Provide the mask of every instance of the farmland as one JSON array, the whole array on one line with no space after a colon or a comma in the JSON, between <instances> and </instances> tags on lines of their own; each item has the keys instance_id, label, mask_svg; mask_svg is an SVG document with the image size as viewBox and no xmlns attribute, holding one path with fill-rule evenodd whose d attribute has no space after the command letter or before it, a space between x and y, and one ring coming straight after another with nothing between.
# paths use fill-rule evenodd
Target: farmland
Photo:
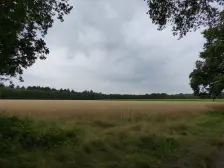
<instances>
[{"instance_id":1,"label":"farmland","mask_svg":"<svg viewBox=\"0 0 224 168\"><path fill-rule=\"evenodd\" d=\"M6 167L61 167L118 168L177 167L182 168L189 167L193 168L206 167L214 162L214 156L223 145L224 127L224 115L222 112L224 106L223 102L195 101L123 101L92 101L40 100L0 100L0 106L3 113L0 118L0 128L3 135L0 138L1 142L0 147L2 154L0 164ZM6 142L8 148L4 148L5 144ZM12 135L8 133L13 131Z\"/></svg>"},{"instance_id":2,"label":"farmland","mask_svg":"<svg viewBox=\"0 0 224 168\"><path fill-rule=\"evenodd\" d=\"M117 101L149 101L153 102L151 101L164 102L212 102L212 99L120 99L118 100ZM224 102L224 99L216 99L215 102ZM109 100L112 101L113 101L113 100L113 99ZM117 100L116 99L114 99L114 100L115 101Z\"/></svg>"},{"instance_id":3,"label":"farmland","mask_svg":"<svg viewBox=\"0 0 224 168\"><path fill-rule=\"evenodd\" d=\"M97 100L64 100L0 100L1 109L5 109L5 110L18 113L35 112L34 115L41 112L45 114L52 113L60 115L66 114L70 114L74 115L78 113L88 112L97 113L102 112L108 114L107 112L117 113L124 112L132 110L134 112L145 112L148 114L160 112L164 112L164 113L173 111L177 112L186 111L193 111L208 110L214 107L222 106L224 101L223 99L216 100L216 102L212 102L212 100L207 99L203 100L197 99L196 100L192 99L173 99L175 100L169 99L149 100L144 100L101 100L103 101Z\"/></svg>"}]
</instances>

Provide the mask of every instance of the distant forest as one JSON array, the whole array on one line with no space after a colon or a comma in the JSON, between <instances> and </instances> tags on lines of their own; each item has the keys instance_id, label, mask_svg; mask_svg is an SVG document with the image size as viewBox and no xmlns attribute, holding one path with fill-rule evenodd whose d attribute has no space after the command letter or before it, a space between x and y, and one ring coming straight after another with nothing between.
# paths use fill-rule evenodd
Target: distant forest
<instances>
[{"instance_id":1,"label":"distant forest","mask_svg":"<svg viewBox=\"0 0 224 168\"><path fill-rule=\"evenodd\" d=\"M124 94L106 94L94 92L92 90L88 91L86 90L82 92L78 92L73 90L67 89L62 89L58 90L54 88L46 87L34 86L22 87L18 86L14 86L14 84L9 84L11 85L7 86L0 84L0 99L35 99L56 100L94 100L115 99L198 99L198 97L193 95L194 94L182 94L184 93L170 95L165 93L155 93L138 95ZM217 98L224 98L224 94L222 94L222 95ZM208 97L201 97L204 98L210 98Z\"/></svg>"}]
</instances>

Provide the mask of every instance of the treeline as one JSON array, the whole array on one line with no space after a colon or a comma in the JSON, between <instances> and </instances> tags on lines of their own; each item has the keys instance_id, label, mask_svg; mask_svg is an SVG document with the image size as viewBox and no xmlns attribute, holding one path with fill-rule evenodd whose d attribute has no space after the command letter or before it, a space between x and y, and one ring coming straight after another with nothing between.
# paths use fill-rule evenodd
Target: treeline
<instances>
[{"instance_id":1,"label":"treeline","mask_svg":"<svg viewBox=\"0 0 224 168\"><path fill-rule=\"evenodd\" d=\"M16 86L16 87L12 84L8 86L1 84L0 87L0 99L36 99L57 100L92 100L113 99L194 99L199 98L191 94L182 94L169 95L165 93L156 93L140 95L122 94L106 94L94 92L92 90L88 91L86 90L82 92L78 92L73 90L67 89L62 89L58 90L54 88L47 87L33 86L24 87Z\"/></svg>"}]
</instances>

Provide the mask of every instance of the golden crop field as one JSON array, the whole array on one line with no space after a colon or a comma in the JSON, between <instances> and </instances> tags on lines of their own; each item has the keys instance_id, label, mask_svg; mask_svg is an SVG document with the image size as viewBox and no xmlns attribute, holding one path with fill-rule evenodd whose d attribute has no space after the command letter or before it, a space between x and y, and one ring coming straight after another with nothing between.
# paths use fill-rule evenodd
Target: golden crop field
<instances>
[{"instance_id":1,"label":"golden crop field","mask_svg":"<svg viewBox=\"0 0 224 168\"><path fill-rule=\"evenodd\" d=\"M196 113L224 106L224 103L220 102L181 102L149 101L107 101L75 100L0 100L0 109L4 111L18 115L28 115L38 117L69 117L74 116L82 118L91 115L92 119L101 117L112 118L116 118L122 115L126 116L135 115L159 114L182 113Z\"/></svg>"}]
</instances>

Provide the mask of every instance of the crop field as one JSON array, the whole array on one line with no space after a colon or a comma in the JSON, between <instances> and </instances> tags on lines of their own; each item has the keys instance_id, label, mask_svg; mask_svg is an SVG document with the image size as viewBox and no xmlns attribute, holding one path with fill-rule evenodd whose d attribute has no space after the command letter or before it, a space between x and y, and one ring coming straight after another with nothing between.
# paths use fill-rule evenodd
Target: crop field
<instances>
[{"instance_id":1,"label":"crop field","mask_svg":"<svg viewBox=\"0 0 224 168\"><path fill-rule=\"evenodd\" d=\"M0 116L0 164L4 167L37 167L60 168L64 167L68 168L77 167L82 168L86 167L91 168L181 168L214 168L221 163L223 159L218 159L224 144L224 103L220 102L186 101L109 101L93 101L27 100L0 100L0 107L3 113Z\"/></svg>"},{"instance_id":2,"label":"crop field","mask_svg":"<svg viewBox=\"0 0 224 168\"><path fill-rule=\"evenodd\" d=\"M0 108L4 111L18 115L29 115L37 117L61 117L72 116L76 117L80 116L86 118L90 115L92 119L97 118L106 117L118 119L122 116L120 115L128 116L149 115L154 114L187 113L195 113L212 110L211 109L224 107L224 103L220 102L216 102L190 101L136 101L132 100L122 101L107 101L103 100L99 101L84 100L86 101L78 100L31 100L0 100Z\"/></svg>"}]
</instances>

